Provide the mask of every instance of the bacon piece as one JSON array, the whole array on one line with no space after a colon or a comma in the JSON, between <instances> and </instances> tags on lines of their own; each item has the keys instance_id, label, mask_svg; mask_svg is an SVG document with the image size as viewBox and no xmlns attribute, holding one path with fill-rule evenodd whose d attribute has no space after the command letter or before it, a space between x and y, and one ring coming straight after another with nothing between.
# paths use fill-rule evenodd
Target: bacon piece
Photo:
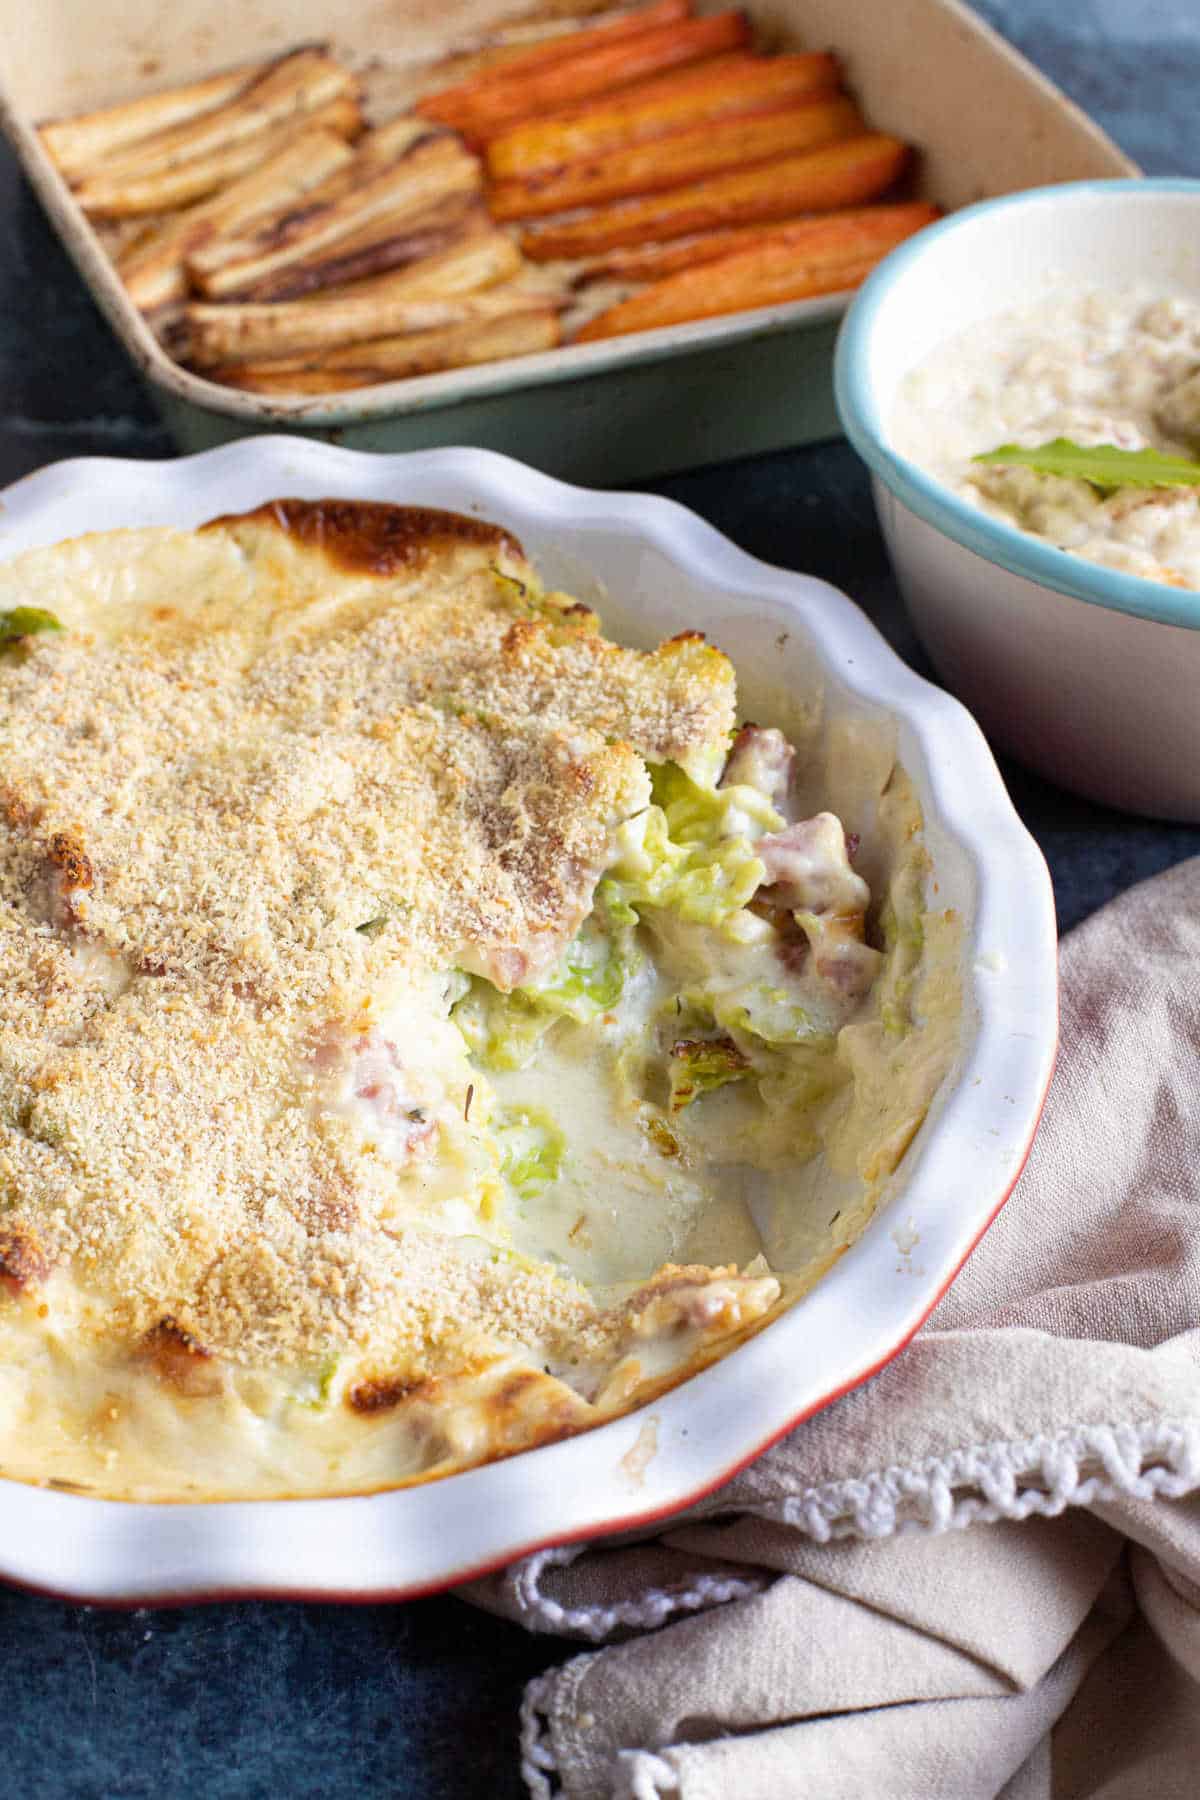
<instances>
[{"instance_id":1,"label":"bacon piece","mask_svg":"<svg viewBox=\"0 0 1200 1800\"><path fill-rule=\"evenodd\" d=\"M150 1366L159 1379L190 1398L212 1397L220 1393L224 1385L221 1368L214 1355L168 1315L162 1319L144 1338L138 1352L139 1359Z\"/></svg>"},{"instance_id":2,"label":"bacon piece","mask_svg":"<svg viewBox=\"0 0 1200 1800\"><path fill-rule=\"evenodd\" d=\"M795 750L779 730L747 723L738 731L719 784L721 788L744 784L754 787L768 799L773 807L787 819L791 816L789 803L795 762Z\"/></svg>"},{"instance_id":3,"label":"bacon piece","mask_svg":"<svg viewBox=\"0 0 1200 1800\"><path fill-rule=\"evenodd\" d=\"M866 882L850 867L848 843L840 821L831 813L822 813L758 840L754 848L766 867L769 884L759 889L758 898L769 905L802 915L798 921L809 944L815 974L846 1001L857 999L869 989L880 967L881 953L864 942L864 921L871 894ZM807 960L793 939L780 950L785 965L797 971Z\"/></svg>"},{"instance_id":4,"label":"bacon piece","mask_svg":"<svg viewBox=\"0 0 1200 1800\"><path fill-rule=\"evenodd\" d=\"M391 1409L423 1393L432 1399L434 1391L434 1382L428 1377L390 1376L361 1380L346 1394L346 1404L353 1411L365 1416Z\"/></svg>"},{"instance_id":5,"label":"bacon piece","mask_svg":"<svg viewBox=\"0 0 1200 1800\"><path fill-rule=\"evenodd\" d=\"M372 1035L356 1041L352 1077L353 1098L364 1105L382 1125L392 1151L400 1150L405 1158L430 1153L439 1127L428 1106L421 1104L412 1094L403 1060L395 1043Z\"/></svg>"},{"instance_id":6,"label":"bacon piece","mask_svg":"<svg viewBox=\"0 0 1200 1800\"><path fill-rule=\"evenodd\" d=\"M48 841L41 873L34 885L30 899L37 913L57 931L68 931L80 925L79 899L93 886L94 874L90 859L80 844L66 832L55 832Z\"/></svg>"},{"instance_id":7,"label":"bacon piece","mask_svg":"<svg viewBox=\"0 0 1200 1800\"><path fill-rule=\"evenodd\" d=\"M355 1121L363 1131L379 1141L380 1148L392 1161L402 1164L433 1152L439 1128L433 1105L418 1090L397 1044L377 1029L353 1035L332 1023L311 1049L311 1061L321 1079L322 1103Z\"/></svg>"},{"instance_id":8,"label":"bacon piece","mask_svg":"<svg viewBox=\"0 0 1200 1800\"><path fill-rule=\"evenodd\" d=\"M808 927L813 953L813 966L818 977L846 1000L851 1001L859 998L869 990L878 973L882 960L882 953L863 941L864 919L860 912L826 914Z\"/></svg>"},{"instance_id":9,"label":"bacon piece","mask_svg":"<svg viewBox=\"0 0 1200 1800\"><path fill-rule=\"evenodd\" d=\"M14 1294L28 1287L43 1282L50 1273L51 1261L34 1233L24 1225L12 1223L0 1227L0 1287Z\"/></svg>"},{"instance_id":10,"label":"bacon piece","mask_svg":"<svg viewBox=\"0 0 1200 1800\"><path fill-rule=\"evenodd\" d=\"M867 883L850 868L843 826L834 814L823 812L791 825L783 832L759 838L754 849L767 870L767 881L758 896L781 908L818 914L864 914L871 898Z\"/></svg>"}]
</instances>

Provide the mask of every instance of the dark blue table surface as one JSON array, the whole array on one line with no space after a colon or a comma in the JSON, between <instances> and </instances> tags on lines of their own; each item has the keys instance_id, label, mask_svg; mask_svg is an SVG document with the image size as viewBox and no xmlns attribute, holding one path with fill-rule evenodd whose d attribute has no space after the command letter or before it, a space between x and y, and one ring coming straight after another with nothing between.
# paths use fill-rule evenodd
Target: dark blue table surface
<instances>
[{"instance_id":1,"label":"dark blue table surface","mask_svg":"<svg viewBox=\"0 0 1200 1800\"><path fill-rule=\"evenodd\" d=\"M517 1771L515 1719L523 1682L569 1648L489 1619L450 1597L367 1608L251 1603L120 1615L0 1590L0 1683L5 1721L0 1792L34 1800L266 1799L274 1795L351 1800L400 1795L419 1800L514 1800L522 1791ZM5 153L0 153L0 485L57 457L97 454L154 457L171 454L169 439ZM1193 0L1078 0L1067 10L1053 0L988 0L981 10L1103 124L1148 172L1200 175L1195 96L1200 86L1200 9ZM762 558L824 576L854 596L910 663L926 669L890 576L862 468L846 445L837 443L684 474L655 483ZM1200 830L1127 818L1085 804L1006 764L1010 791L1050 862L1064 930L1133 882L1200 850Z\"/></svg>"}]
</instances>

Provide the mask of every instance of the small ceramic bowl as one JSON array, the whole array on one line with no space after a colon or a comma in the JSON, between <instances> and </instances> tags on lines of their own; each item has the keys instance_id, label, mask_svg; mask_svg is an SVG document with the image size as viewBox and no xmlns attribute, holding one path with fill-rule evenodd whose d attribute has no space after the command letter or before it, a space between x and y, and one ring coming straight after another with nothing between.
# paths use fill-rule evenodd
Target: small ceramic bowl
<instances>
[{"instance_id":1,"label":"small ceramic bowl","mask_svg":"<svg viewBox=\"0 0 1200 1800\"><path fill-rule=\"evenodd\" d=\"M1166 818L1200 821L1200 594L1137 578L1075 557L984 513L892 448L888 431L901 383L943 341L976 322L1069 286L1131 287L1200 300L1200 180L1151 179L1064 184L990 200L954 214L890 255L863 286L842 328L834 378L845 432L873 472L877 507L900 585L926 649L949 686L964 699L996 742L1062 785L1111 805Z\"/></svg>"}]
</instances>

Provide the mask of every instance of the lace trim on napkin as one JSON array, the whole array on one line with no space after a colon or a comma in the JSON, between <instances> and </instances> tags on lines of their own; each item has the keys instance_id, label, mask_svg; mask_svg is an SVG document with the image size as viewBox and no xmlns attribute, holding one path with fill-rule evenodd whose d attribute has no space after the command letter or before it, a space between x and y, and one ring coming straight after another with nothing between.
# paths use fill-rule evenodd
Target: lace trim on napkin
<instances>
[{"instance_id":1,"label":"lace trim on napkin","mask_svg":"<svg viewBox=\"0 0 1200 1800\"><path fill-rule=\"evenodd\" d=\"M642 1590L636 1598L604 1606L565 1607L541 1590L541 1576L546 1569L568 1566L593 1546L585 1543L537 1551L511 1567L505 1574L503 1583L528 1628L560 1635L580 1636L600 1643L622 1627L643 1630L655 1629L680 1613L697 1612L759 1593L771 1578L750 1573L737 1576L700 1572L687 1583L666 1588L650 1587Z\"/></svg>"},{"instance_id":2,"label":"lace trim on napkin","mask_svg":"<svg viewBox=\"0 0 1200 1800\"><path fill-rule=\"evenodd\" d=\"M773 1501L730 1509L784 1523L821 1543L848 1537L877 1539L912 1531L938 1533L979 1523L1056 1516L1069 1507L1122 1498L1179 1498L1200 1486L1200 1423L1176 1424L1158 1421L1120 1426L1079 1426L1050 1435L965 1448L906 1469L895 1466L860 1478L825 1483ZM528 1628L602 1641L619 1629L655 1629L681 1613L694 1613L760 1592L774 1577L749 1571L739 1578L700 1571L689 1584L650 1590L610 1606L564 1607L541 1589L545 1570L569 1565L589 1547L579 1545L536 1552L510 1568L504 1580ZM530 1681L521 1710L521 1774L534 1800L549 1800L558 1791L556 1759L545 1734L552 1689L574 1664ZM670 1766L650 1751L621 1752L619 1800L665 1800L679 1790Z\"/></svg>"},{"instance_id":3,"label":"lace trim on napkin","mask_svg":"<svg viewBox=\"0 0 1200 1800\"><path fill-rule=\"evenodd\" d=\"M1051 1435L962 1449L907 1469L895 1467L857 1479L831 1482L773 1502L739 1509L788 1524L821 1543L849 1536L877 1539L913 1530L938 1532L982 1522L1056 1516L1067 1508L1115 1498L1177 1498L1200 1485L1200 1425L1156 1421L1136 1425L1075 1427Z\"/></svg>"}]
</instances>

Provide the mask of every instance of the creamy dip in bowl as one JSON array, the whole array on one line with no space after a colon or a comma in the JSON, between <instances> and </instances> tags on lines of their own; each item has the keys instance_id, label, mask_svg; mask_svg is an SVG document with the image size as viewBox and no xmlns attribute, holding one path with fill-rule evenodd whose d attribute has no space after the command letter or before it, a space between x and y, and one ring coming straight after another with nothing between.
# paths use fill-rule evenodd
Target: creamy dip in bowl
<instances>
[{"instance_id":1,"label":"creamy dip in bowl","mask_svg":"<svg viewBox=\"0 0 1200 1800\"><path fill-rule=\"evenodd\" d=\"M1194 487L1098 486L1073 477L972 461L1008 445L1026 451L1055 442L1200 459L1200 181L1164 180L1075 183L1002 197L952 215L885 260L856 297L839 340L835 373L839 410L848 436L872 470L881 523L913 620L941 674L1004 748L1053 779L1107 803L1164 817L1200 820L1200 496Z\"/></svg>"},{"instance_id":2,"label":"creamy dip in bowl","mask_svg":"<svg viewBox=\"0 0 1200 1800\"><path fill-rule=\"evenodd\" d=\"M980 463L978 456L1011 444L1031 450L1061 438L1083 447L1111 446L1127 453L1151 449L1191 460L1200 450L1200 302L1183 295L1159 296L1145 289L1109 290L1086 287L1057 290L1032 304L976 323L941 345L903 382L890 418L895 448L988 514L1085 560L1179 588L1200 589L1200 463L1195 486L1126 486L1107 490L1086 479L1013 464Z\"/></svg>"}]
</instances>

